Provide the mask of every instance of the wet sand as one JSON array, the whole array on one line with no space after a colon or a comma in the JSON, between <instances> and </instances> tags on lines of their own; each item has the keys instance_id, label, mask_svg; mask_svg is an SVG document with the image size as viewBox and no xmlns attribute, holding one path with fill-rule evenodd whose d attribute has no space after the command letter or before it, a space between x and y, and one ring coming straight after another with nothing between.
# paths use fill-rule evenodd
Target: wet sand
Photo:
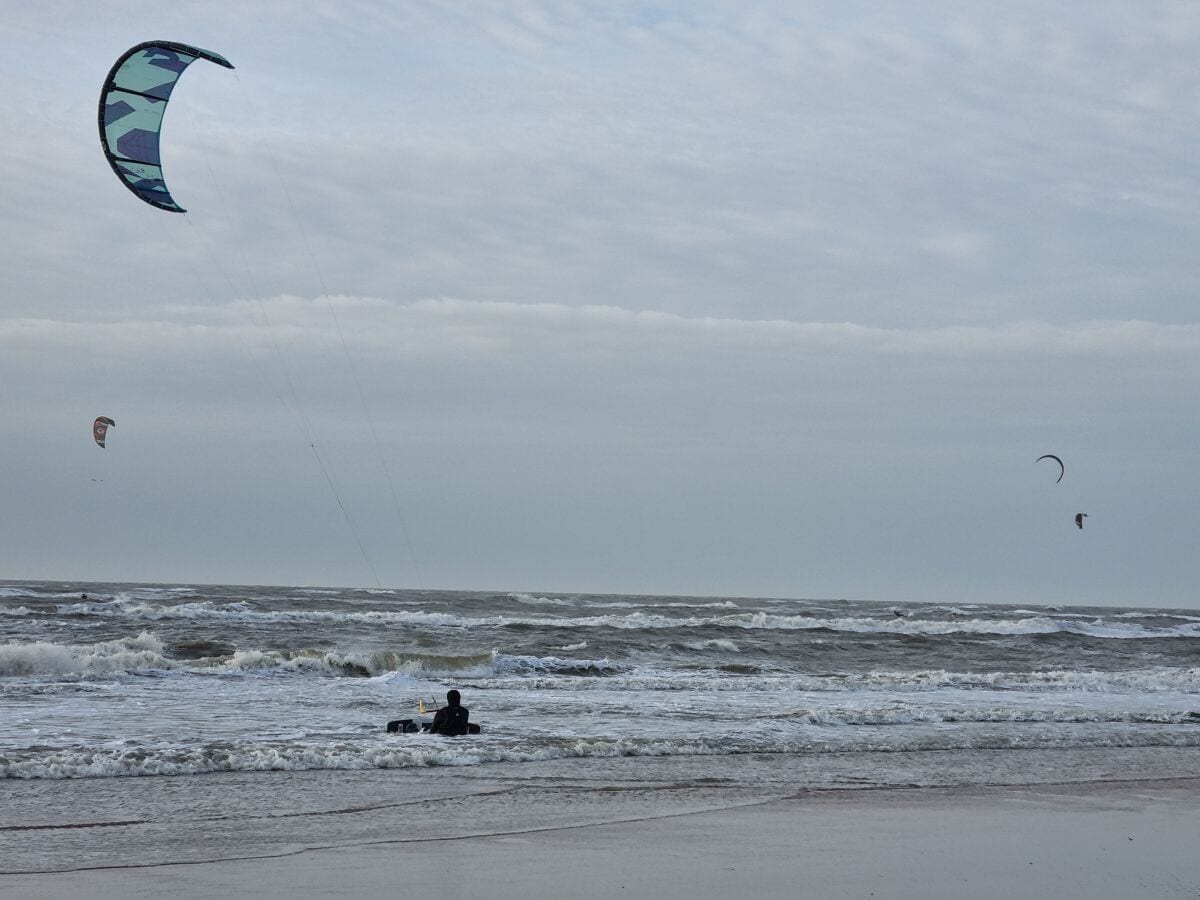
<instances>
[{"instance_id":1,"label":"wet sand","mask_svg":"<svg viewBox=\"0 0 1200 900\"><path fill-rule=\"evenodd\" d=\"M546 821L523 820L504 830L470 832L471 805L458 802L421 803L413 814L457 820L445 834L392 822L385 833L357 835L339 846L322 845L328 827L321 817L303 818L301 847L295 834L278 847L229 848L227 856L132 865L128 855L92 853L81 870L0 876L0 897L129 899L133 898L247 896L398 896L421 892L459 898L611 897L766 898L1061 898L1200 897L1200 778L1163 781L995 787L808 791L786 798L761 797L741 806L692 810L687 802L656 803L652 797L626 798L618 822L586 823L589 814L599 821L615 812L591 807L576 785L542 793L530 810L544 809ZM101 846L115 825L78 839ZM18 833L0 832L0 851ZM720 805L714 796L689 805ZM68 862L61 857L46 864L60 869ZM580 813L562 817L578 799Z\"/></svg>"}]
</instances>

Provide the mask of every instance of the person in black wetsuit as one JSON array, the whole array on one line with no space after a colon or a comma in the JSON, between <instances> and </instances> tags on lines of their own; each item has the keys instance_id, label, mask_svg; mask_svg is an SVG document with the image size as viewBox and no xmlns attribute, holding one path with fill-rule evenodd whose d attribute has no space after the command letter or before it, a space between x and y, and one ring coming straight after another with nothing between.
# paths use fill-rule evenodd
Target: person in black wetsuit
<instances>
[{"instance_id":1,"label":"person in black wetsuit","mask_svg":"<svg viewBox=\"0 0 1200 900\"><path fill-rule=\"evenodd\" d=\"M433 721L429 728L429 733L450 736L466 735L468 731L469 710L461 705L459 691L452 689L447 692L447 705L437 710Z\"/></svg>"}]
</instances>

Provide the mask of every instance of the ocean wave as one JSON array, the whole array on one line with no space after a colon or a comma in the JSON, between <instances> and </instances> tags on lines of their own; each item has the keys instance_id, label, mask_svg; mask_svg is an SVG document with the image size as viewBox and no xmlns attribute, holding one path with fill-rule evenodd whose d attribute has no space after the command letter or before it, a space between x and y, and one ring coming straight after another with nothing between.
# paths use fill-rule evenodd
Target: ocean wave
<instances>
[{"instance_id":1,"label":"ocean wave","mask_svg":"<svg viewBox=\"0 0 1200 900\"><path fill-rule=\"evenodd\" d=\"M1200 667L1153 667L1119 671L1076 669L1029 671L958 672L943 669L814 673L762 670L755 665L733 666L711 659L698 671L694 657L687 657L688 668L644 666L602 658L504 653L499 650L462 654L434 653L383 649L365 650L300 647L293 649L238 648L223 640L189 639L167 642L145 629L138 636L87 644L38 641L0 643L0 677L77 676L159 673L310 676L364 678L394 676L424 679L454 677L480 689L575 692L592 690L657 691L777 692L784 696L800 692L894 691L915 692L942 690L1104 693L1161 693L1200 694ZM741 653L738 644L726 637L678 643L686 652ZM575 653L587 647L586 640L561 647L560 652Z\"/></svg>"},{"instance_id":2,"label":"ocean wave","mask_svg":"<svg viewBox=\"0 0 1200 900\"><path fill-rule=\"evenodd\" d=\"M220 772L383 769L446 766L471 766L500 762L532 762L575 757L661 756L728 753L715 743L629 740L556 741L543 746L515 746L483 742L479 740L448 742L444 739L407 735L384 742L319 744L306 742L279 744L214 745L195 748L173 748L124 750L71 748L49 753L13 752L0 756L0 778L47 779L191 775Z\"/></svg>"},{"instance_id":3,"label":"ocean wave","mask_svg":"<svg viewBox=\"0 0 1200 900\"><path fill-rule=\"evenodd\" d=\"M508 598L516 602L529 605L542 606L548 605L553 606L564 606L573 607L577 605L576 600L569 598L563 598L540 596L535 596L523 593L509 593Z\"/></svg>"},{"instance_id":4,"label":"ocean wave","mask_svg":"<svg viewBox=\"0 0 1200 900\"><path fill-rule=\"evenodd\" d=\"M971 615L977 615L978 611L974 609L969 611L963 608L954 606L939 605L921 609L920 613L925 614L934 613L958 617L963 617ZM917 611L913 610L905 611L901 608L897 608L898 611L904 612L905 615L910 615Z\"/></svg>"},{"instance_id":5,"label":"ocean wave","mask_svg":"<svg viewBox=\"0 0 1200 900\"><path fill-rule=\"evenodd\" d=\"M135 638L126 638L84 645L62 644L42 642L0 644L0 677L23 677L45 675L93 674L169 669L172 665L164 656L165 649L161 641L146 631Z\"/></svg>"},{"instance_id":6,"label":"ocean wave","mask_svg":"<svg viewBox=\"0 0 1200 900\"><path fill-rule=\"evenodd\" d=\"M79 599L84 592L94 599L111 599L115 595L99 593L93 591L85 592L78 590L70 590L66 591L31 588L0 587L0 601L8 599L18 599L36 602L43 602L59 600Z\"/></svg>"},{"instance_id":7,"label":"ocean wave","mask_svg":"<svg viewBox=\"0 0 1200 900\"><path fill-rule=\"evenodd\" d=\"M452 675L463 678L497 676L553 675L566 676L601 676L621 670L606 659L576 659L553 656L506 655L495 650L484 653L460 655L385 651L346 652L306 648L293 650L236 649L218 641L188 640L169 645L145 630L137 637L87 644L62 644L43 642L17 642L0 645L0 677L23 677L53 675L97 675L166 672L202 674L268 674L273 672L345 677L376 677L394 675L425 678Z\"/></svg>"},{"instance_id":8,"label":"ocean wave","mask_svg":"<svg viewBox=\"0 0 1200 900\"><path fill-rule=\"evenodd\" d=\"M818 726L839 727L948 724L964 725L981 724L1063 724L1067 725L1110 724L1200 725L1200 710L1118 710L1036 707L1008 705L981 707L950 704L893 704L877 708L817 708L793 710L765 716L770 720L790 720Z\"/></svg>"},{"instance_id":9,"label":"ocean wave","mask_svg":"<svg viewBox=\"0 0 1200 900\"><path fill-rule=\"evenodd\" d=\"M215 656L178 665L176 669L191 672L211 672L229 674L266 674L277 673L362 678L398 674L414 677L425 677L455 673L470 674L491 671L492 654L461 655L423 654L383 651L351 653L305 648L297 650L239 650L227 656Z\"/></svg>"},{"instance_id":10,"label":"ocean wave","mask_svg":"<svg viewBox=\"0 0 1200 900\"><path fill-rule=\"evenodd\" d=\"M57 605L56 614L67 616L95 616L146 621L174 620L221 621L254 624L351 624L384 627L391 626L470 628L539 627L561 629L584 628L611 628L623 630L655 630L709 627L749 630L795 630L906 636L985 635L1042 635L1067 634L1109 639L1200 638L1200 621L1185 622L1175 626L1151 626L1125 622L1106 622L1096 616L1089 621L1042 615L1013 619L921 619L910 617L883 618L868 616L822 617L802 614L788 615L759 612L712 616L672 616L643 611L589 616L474 616L418 610L258 610L246 601L215 603L203 600L172 604L148 602L120 595L112 602L83 602ZM553 604L553 598L539 598Z\"/></svg>"},{"instance_id":11,"label":"ocean wave","mask_svg":"<svg viewBox=\"0 0 1200 900\"><path fill-rule=\"evenodd\" d=\"M1147 609L1148 610L1129 611L1110 615L1111 618L1120 619L1171 619L1189 622L1200 622L1200 617L1175 612Z\"/></svg>"},{"instance_id":12,"label":"ocean wave","mask_svg":"<svg viewBox=\"0 0 1200 900\"><path fill-rule=\"evenodd\" d=\"M521 675L551 673L561 676L597 676L608 677L624 668L605 659L579 659L571 658L527 656L496 654L495 664L498 671L506 674Z\"/></svg>"},{"instance_id":13,"label":"ocean wave","mask_svg":"<svg viewBox=\"0 0 1200 900\"><path fill-rule=\"evenodd\" d=\"M900 672L878 671L845 676L846 689L854 690L866 687L889 689L900 687L923 689L947 687L973 689L1036 691L1069 691L1095 693L1126 692L1131 691L1155 693L1162 692L1200 693L1200 667L1182 668L1157 667L1113 672L1089 670L1052 670L1028 672L950 672L942 670L927 670L916 672Z\"/></svg>"},{"instance_id":14,"label":"ocean wave","mask_svg":"<svg viewBox=\"0 0 1200 900\"><path fill-rule=\"evenodd\" d=\"M682 645L684 648L699 651L709 650L713 649L735 653L740 652L739 648L733 641L726 639L711 639L705 640L686 642Z\"/></svg>"},{"instance_id":15,"label":"ocean wave","mask_svg":"<svg viewBox=\"0 0 1200 900\"><path fill-rule=\"evenodd\" d=\"M890 619L867 617L846 617L822 619L805 616L774 615L761 612L742 616L724 617L722 621L732 626L750 629L815 630L851 633L889 634L912 636L937 636L967 634L990 635L1044 635L1062 633L1117 639L1168 638L1200 638L1200 622L1173 627L1153 627L1122 623L1106 624L1096 618L1091 622L1075 621L1041 615L1018 619L998 619L941 620L898 617Z\"/></svg>"},{"instance_id":16,"label":"ocean wave","mask_svg":"<svg viewBox=\"0 0 1200 900\"><path fill-rule=\"evenodd\" d=\"M709 600L705 599L660 601L648 602L642 601L593 598L586 598L582 596L564 597L537 596L526 593L509 593L508 598L516 602L532 606L581 607L600 609L637 609L649 606L655 609L738 609L738 605L731 600Z\"/></svg>"},{"instance_id":17,"label":"ocean wave","mask_svg":"<svg viewBox=\"0 0 1200 900\"><path fill-rule=\"evenodd\" d=\"M162 621L177 620L265 625L270 624L352 624L382 626L392 625L459 626L472 623L471 619L445 613L428 613L420 611L262 610L243 600L226 603L215 603L205 600L174 604L149 603L127 597L118 597L110 602L82 602L57 605L56 614L64 616L97 617L143 621ZM485 625L486 620L474 620Z\"/></svg>"},{"instance_id":18,"label":"ocean wave","mask_svg":"<svg viewBox=\"0 0 1200 900\"><path fill-rule=\"evenodd\" d=\"M994 692L1015 691L1033 693L1161 693L1200 694L1200 666L1187 669L1154 668L1115 672L1061 670L1038 672L1004 672L982 673L929 670L906 672L879 671L817 675L786 673L747 673L740 678L723 671L676 671L652 669L617 670L602 678L570 677L535 672L518 681L485 677L471 680L472 688L538 691L655 691L772 693L784 698L800 693L839 693L872 692L923 693L947 689Z\"/></svg>"},{"instance_id":19,"label":"ocean wave","mask_svg":"<svg viewBox=\"0 0 1200 900\"><path fill-rule=\"evenodd\" d=\"M818 728L813 735L782 737L768 733L754 737L636 738L450 739L411 735L353 741L321 742L314 741L223 743L195 747L175 746L100 749L72 747L49 750L14 750L0 754L0 778L45 779L195 775L219 772L380 769L478 765L508 762L530 763L568 758L712 756L758 753L886 752L1119 747L1200 747L1200 729L1136 729L1119 722L1107 731L1084 734L1077 729L1046 728L1021 731L914 732L910 730L871 730L866 734L839 734Z\"/></svg>"},{"instance_id":20,"label":"ocean wave","mask_svg":"<svg viewBox=\"0 0 1200 900\"><path fill-rule=\"evenodd\" d=\"M673 601L661 604L653 604L666 608L705 609L739 609L738 605L731 600L711 601L698 601L693 602Z\"/></svg>"}]
</instances>

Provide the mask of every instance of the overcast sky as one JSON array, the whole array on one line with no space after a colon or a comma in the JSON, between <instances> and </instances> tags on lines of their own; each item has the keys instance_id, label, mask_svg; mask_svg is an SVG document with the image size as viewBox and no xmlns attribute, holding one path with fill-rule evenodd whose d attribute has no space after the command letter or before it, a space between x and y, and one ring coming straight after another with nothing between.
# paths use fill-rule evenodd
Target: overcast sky
<instances>
[{"instance_id":1,"label":"overcast sky","mask_svg":"<svg viewBox=\"0 0 1200 900\"><path fill-rule=\"evenodd\" d=\"M1200 319L1195 312L1200 261L1200 6L1192 3L943 3L549 2L54 2L0 5L0 113L10 125L0 160L0 577L811 597L911 601L1198 606L1196 544L1200 519ZM186 215L157 211L123 188L103 158L95 125L100 83L126 48L151 39L181 40L225 55L235 72L199 60L182 76L163 123L165 179ZM95 415L117 421L103 451L90 440Z\"/></svg>"}]
</instances>

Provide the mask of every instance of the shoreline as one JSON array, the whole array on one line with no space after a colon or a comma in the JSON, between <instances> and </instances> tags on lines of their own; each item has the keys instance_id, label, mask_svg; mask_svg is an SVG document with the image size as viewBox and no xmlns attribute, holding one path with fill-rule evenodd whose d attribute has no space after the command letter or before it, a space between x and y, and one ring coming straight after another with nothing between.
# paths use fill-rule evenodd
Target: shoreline
<instances>
[{"instance_id":1,"label":"shoreline","mask_svg":"<svg viewBox=\"0 0 1200 900\"><path fill-rule=\"evenodd\" d=\"M265 897L438 891L465 898L526 898L550 891L575 898L683 896L704 900L754 893L765 897L1065 897L1196 896L1200 889L1200 854L1195 854L1195 811L1200 805L1200 777L1027 785L954 787L804 788L788 797L763 796L740 805L724 805L709 795L708 808L661 810L656 786L612 788L614 796L630 791L651 803L644 814L618 820L472 829L446 834L407 834L403 818L388 822L394 829L334 846L321 841L329 814L300 817L305 846L283 845L259 857L212 854L207 858L87 867L74 871L0 876L0 896L39 898L95 897L104 900L172 895L198 897L252 892ZM412 798L421 817L440 815L469 827L471 808L498 785L473 783L454 799L432 790L425 801ZM542 792L528 808L535 815L595 797L576 785ZM452 891L441 880L450 866L457 874Z\"/></svg>"}]
</instances>

